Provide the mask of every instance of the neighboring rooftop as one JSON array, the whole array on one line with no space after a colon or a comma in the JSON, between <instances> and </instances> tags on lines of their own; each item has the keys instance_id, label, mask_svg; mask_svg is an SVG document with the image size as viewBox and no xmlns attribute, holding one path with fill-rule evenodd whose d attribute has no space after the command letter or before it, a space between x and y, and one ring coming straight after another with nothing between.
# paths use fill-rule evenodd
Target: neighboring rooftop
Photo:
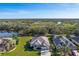
<instances>
[{"instance_id":1,"label":"neighboring rooftop","mask_svg":"<svg viewBox=\"0 0 79 59\"><path fill-rule=\"evenodd\" d=\"M62 45L66 45L68 47L73 50L74 49L76 49L76 45L74 44L68 39L64 36L61 36L55 35L53 41L54 43L58 48L62 48Z\"/></svg>"}]
</instances>

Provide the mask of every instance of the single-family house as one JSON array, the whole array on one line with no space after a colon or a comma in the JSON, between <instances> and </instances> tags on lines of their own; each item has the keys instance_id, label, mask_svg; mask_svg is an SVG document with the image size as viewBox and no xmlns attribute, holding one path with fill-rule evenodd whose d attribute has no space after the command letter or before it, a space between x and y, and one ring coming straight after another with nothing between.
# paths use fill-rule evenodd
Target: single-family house
<instances>
[{"instance_id":1,"label":"single-family house","mask_svg":"<svg viewBox=\"0 0 79 59\"><path fill-rule=\"evenodd\" d=\"M43 36L38 36L40 37L33 37L31 41L30 42L30 46L34 48L35 49L48 50L50 46L50 44L47 37Z\"/></svg>"}]
</instances>

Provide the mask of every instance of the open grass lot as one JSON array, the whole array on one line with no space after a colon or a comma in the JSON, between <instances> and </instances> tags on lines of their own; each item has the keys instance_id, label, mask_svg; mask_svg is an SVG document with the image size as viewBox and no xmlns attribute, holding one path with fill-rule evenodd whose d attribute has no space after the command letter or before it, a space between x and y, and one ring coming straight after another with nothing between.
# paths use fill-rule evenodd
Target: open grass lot
<instances>
[{"instance_id":1,"label":"open grass lot","mask_svg":"<svg viewBox=\"0 0 79 59\"><path fill-rule=\"evenodd\" d=\"M17 45L15 50L9 53L0 54L3 56L38 56L39 55L39 51L30 50L26 48L26 50L24 47L27 43L32 37L30 36L26 37L18 37L19 39L19 44Z\"/></svg>"}]
</instances>

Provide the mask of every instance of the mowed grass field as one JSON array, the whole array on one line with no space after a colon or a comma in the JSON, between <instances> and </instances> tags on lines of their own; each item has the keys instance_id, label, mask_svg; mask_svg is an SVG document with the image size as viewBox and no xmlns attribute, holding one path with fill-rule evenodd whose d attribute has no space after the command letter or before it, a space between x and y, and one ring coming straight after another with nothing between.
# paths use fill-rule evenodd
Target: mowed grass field
<instances>
[{"instance_id":1,"label":"mowed grass field","mask_svg":"<svg viewBox=\"0 0 79 59\"><path fill-rule=\"evenodd\" d=\"M5 53L0 55L3 56L39 56L39 51L32 50L28 50L26 46L26 50L24 47L27 43L28 41L32 39L32 37L30 36L26 36L28 37L18 37L19 39L19 44L17 45L15 50L9 53Z\"/></svg>"}]
</instances>

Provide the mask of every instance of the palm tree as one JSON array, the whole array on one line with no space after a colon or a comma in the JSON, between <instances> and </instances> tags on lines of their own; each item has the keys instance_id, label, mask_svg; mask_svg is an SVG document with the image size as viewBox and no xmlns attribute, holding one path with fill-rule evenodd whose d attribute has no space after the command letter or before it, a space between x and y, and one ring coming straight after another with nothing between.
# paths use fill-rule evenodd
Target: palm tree
<instances>
[{"instance_id":1,"label":"palm tree","mask_svg":"<svg viewBox=\"0 0 79 59\"><path fill-rule=\"evenodd\" d=\"M61 50L57 48L55 44L53 50L54 51L52 51L54 56L57 56L61 54L59 54L60 52L59 51Z\"/></svg>"},{"instance_id":2,"label":"palm tree","mask_svg":"<svg viewBox=\"0 0 79 59\"><path fill-rule=\"evenodd\" d=\"M65 56L69 55L70 51L70 48L65 44L63 44L62 49L64 56Z\"/></svg>"}]
</instances>

